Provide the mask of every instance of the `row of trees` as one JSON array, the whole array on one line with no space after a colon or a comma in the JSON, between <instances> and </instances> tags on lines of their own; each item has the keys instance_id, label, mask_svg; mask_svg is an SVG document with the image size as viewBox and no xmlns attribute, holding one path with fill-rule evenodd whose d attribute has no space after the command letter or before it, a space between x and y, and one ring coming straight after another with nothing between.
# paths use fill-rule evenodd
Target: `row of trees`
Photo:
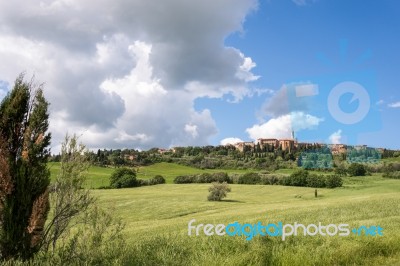
<instances>
[{"instance_id":1,"label":"row of trees","mask_svg":"<svg viewBox=\"0 0 400 266\"><path fill-rule=\"evenodd\" d=\"M131 167L148 165L161 162L176 163L183 165L204 169L246 169L248 168L274 170L282 168L293 168L297 165L307 169L323 169L328 170L334 168L342 162L354 163L355 162L361 162L378 163L380 158L385 158L389 156L398 156L397 152L385 150L383 152L376 149L369 148L365 149L349 149L348 154L332 155L331 150L327 147L321 147L317 144L299 148L293 152L285 150L268 148L264 147L261 149L258 144L253 148L248 147L243 153L232 146L179 147L167 151L154 148L147 151L140 151L132 149L98 150L95 152L89 152L88 155L92 164L102 166L122 167L126 166ZM59 161L61 156L55 155L49 159L53 161Z\"/></svg>"}]
</instances>

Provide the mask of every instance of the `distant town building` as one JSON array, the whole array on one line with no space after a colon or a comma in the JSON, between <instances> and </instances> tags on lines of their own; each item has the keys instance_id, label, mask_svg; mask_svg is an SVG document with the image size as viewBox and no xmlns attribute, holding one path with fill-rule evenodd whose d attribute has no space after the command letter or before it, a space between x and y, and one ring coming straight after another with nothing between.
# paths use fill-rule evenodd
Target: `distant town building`
<instances>
[{"instance_id":1,"label":"distant town building","mask_svg":"<svg viewBox=\"0 0 400 266\"><path fill-rule=\"evenodd\" d=\"M237 143L233 146L237 147L235 148L242 152L244 151L245 147L254 148L255 146L254 142L239 142Z\"/></svg>"},{"instance_id":2,"label":"distant town building","mask_svg":"<svg viewBox=\"0 0 400 266\"><path fill-rule=\"evenodd\" d=\"M278 148L279 146L279 141L276 139L267 139L259 138L257 141L257 142L260 146L262 148L266 146L267 145L271 146L275 148Z\"/></svg>"},{"instance_id":3,"label":"distant town building","mask_svg":"<svg viewBox=\"0 0 400 266\"><path fill-rule=\"evenodd\" d=\"M332 155L336 155L343 154L347 152L347 145L343 144L329 144L328 147L330 148Z\"/></svg>"},{"instance_id":4,"label":"distant town building","mask_svg":"<svg viewBox=\"0 0 400 266\"><path fill-rule=\"evenodd\" d=\"M280 140L279 141L279 146L280 146L282 150L286 151L287 149L290 153L293 149L294 151L295 144L295 140L293 139L282 139Z\"/></svg>"}]
</instances>

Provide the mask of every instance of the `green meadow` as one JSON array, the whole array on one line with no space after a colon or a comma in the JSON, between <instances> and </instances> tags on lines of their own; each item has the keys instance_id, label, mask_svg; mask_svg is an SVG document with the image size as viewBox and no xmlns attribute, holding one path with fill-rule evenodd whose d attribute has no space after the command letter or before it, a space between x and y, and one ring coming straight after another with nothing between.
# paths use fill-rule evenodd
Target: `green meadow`
<instances>
[{"instance_id":1,"label":"green meadow","mask_svg":"<svg viewBox=\"0 0 400 266\"><path fill-rule=\"evenodd\" d=\"M215 169L210 169L204 170L181 165L172 163L159 163L148 166L135 168L137 172L137 178L144 179L148 179L153 177L157 175L162 175L166 180L166 184L173 184L174 177L181 175L187 175L203 173L225 172L229 174L241 174L252 171L251 170ZM109 185L109 178L115 169L116 168L91 166L87 174L87 179L86 184L88 188L96 188ZM60 163L49 163L49 168L51 172L51 178L54 179L59 171L60 167Z\"/></svg>"},{"instance_id":2,"label":"green meadow","mask_svg":"<svg viewBox=\"0 0 400 266\"><path fill-rule=\"evenodd\" d=\"M207 197L209 184L171 184L176 175L198 173L202 170L172 164L162 163L139 169L139 178L151 177L159 173L167 178L167 184L127 189L111 190L93 190L100 204L122 219L126 226L124 231L127 241L127 251L120 263L128 265L400 265L400 180L386 179L379 175L363 177L344 177L344 186L336 189L318 189L318 197L314 198L314 189L310 188L258 185L231 185L232 190L226 199L220 202L208 202ZM258 236L249 241L243 236L188 236L188 222L193 219L197 220L192 225L205 224L227 224L237 221L241 223L278 223L325 224L349 224L350 229L362 226L382 226L384 236L358 236L351 233L347 236L289 236L284 242L280 237ZM105 185L113 169L92 167L88 173L90 188ZM53 164L49 167L54 175L57 171L57 164ZM228 173L240 173L244 171L232 171ZM290 173L289 169L280 172Z\"/></svg>"}]
</instances>

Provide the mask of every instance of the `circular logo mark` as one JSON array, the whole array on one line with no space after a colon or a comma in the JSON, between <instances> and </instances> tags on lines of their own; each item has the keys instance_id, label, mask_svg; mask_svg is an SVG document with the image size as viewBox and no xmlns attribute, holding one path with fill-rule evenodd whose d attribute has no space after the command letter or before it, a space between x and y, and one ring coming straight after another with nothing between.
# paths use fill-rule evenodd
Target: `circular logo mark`
<instances>
[{"instance_id":1,"label":"circular logo mark","mask_svg":"<svg viewBox=\"0 0 400 266\"><path fill-rule=\"evenodd\" d=\"M338 84L332 89L328 97L328 109L333 118L337 121L343 124L355 124L363 120L368 113L370 108L370 98L368 93L363 86L356 82L346 81ZM357 109L353 112L349 113L345 112L340 108L339 103L340 97L347 93L353 94L351 101L359 100L359 104Z\"/></svg>"}]
</instances>

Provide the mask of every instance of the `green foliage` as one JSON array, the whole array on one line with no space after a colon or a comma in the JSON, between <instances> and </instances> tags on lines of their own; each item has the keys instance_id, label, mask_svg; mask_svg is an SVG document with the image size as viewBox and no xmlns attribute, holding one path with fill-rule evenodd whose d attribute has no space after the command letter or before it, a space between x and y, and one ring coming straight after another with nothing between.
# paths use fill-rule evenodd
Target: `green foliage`
<instances>
[{"instance_id":1,"label":"green foliage","mask_svg":"<svg viewBox=\"0 0 400 266\"><path fill-rule=\"evenodd\" d=\"M323 175L311 174L306 170L301 169L296 171L289 176L283 178L280 183L285 186L311 187L316 188L323 188L325 187L330 188L341 187L343 182L341 177L337 175L329 175L325 176Z\"/></svg>"},{"instance_id":2,"label":"green foliage","mask_svg":"<svg viewBox=\"0 0 400 266\"><path fill-rule=\"evenodd\" d=\"M119 168L114 171L114 172L110 177L110 187L113 188L124 188L135 187L139 185L136 178L136 173L134 170L127 168Z\"/></svg>"},{"instance_id":3,"label":"green foliage","mask_svg":"<svg viewBox=\"0 0 400 266\"><path fill-rule=\"evenodd\" d=\"M385 164L383 168L383 174L382 176L387 178L400 179L400 163L388 163L390 164Z\"/></svg>"},{"instance_id":4,"label":"green foliage","mask_svg":"<svg viewBox=\"0 0 400 266\"><path fill-rule=\"evenodd\" d=\"M341 177L337 175L330 175L326 176L326 181L325 181L327 189L328 188L332 188L341 187L343 183L343 181Z\"/></svg>"},{"instance_id":5,"label":"green foliage","mask_svg":"<svg viewBox=\"0 0 400 266\"><path fill-rule=\"evenodd\" d=\"M247 173L239 177L238 182L238 184L260 184L261 182L261 178L259 174L258 173L250 172L251 173Z\"/></svg>"},{"instance_id":6,"label":"green foliage","mask_svg":"<svg viewBox=\"0 0 400 266\"><path fill-rule=\"evenodd\" d=\"M175 178L173 182L176 184L184 184L195 183L196 177L195 175L180 175Z\"/></svg>"},{"instance_id":7,"label":"green foliage","mask_svg":"<svg viewBox=\"0 0 400 266\"><path fill-rule=\"evenodd\" d=\"M48 109L49 103L45 100L41 86L24 80L24 75L20 75L16 80L13 88L0 104L0 227L0 242L1 256L6 260L18 257L24 260L30 259L39 249L42 241L42 234L49 208L48 197L48 186L50 182L50 173L46 165L49 154L49 147L51 136L48 132Z\"/></svg>"},{"instance_id":8,"label":"green foliage","mask_svg":"<svg viewBox=\"0 0 400 266\"><path fill-rule=\"evenodd\" d=\"M44 236L43 250L47 251L51 248L52 252L54 253L59 239L70 229L73 219L87 210L94 202L94 198L90 193L89 189L84 189L83 186L86 180L86 175L90 165L88 159L86 147L82 144L78 144L78 139L75 135L71 137L66 135L64 142L62 143L60 159L60 170L56 178L51 187L50 200L52 208L49 222L47 224Z\"/></svg>"},{"instance_id":9,"label":"green foliage","mask_svg":"<svg viewBox=\"0 0 400 266\"><path fill-rule=\"evenodd\" d=\"M226 172L215 172L217 173L212 173L212 182L218 182L222 183L224 182L229 183L233 183L232 179L230 178Z\"/></svg>"},{"instance_id":10,"label":"green foliage","mask_svg":"<svg viewBox=\"0 0 400 266\"><path fill-rule=\"evenodd\" d=\"M229 177L227 173L221 172L218 172L214 173L203 173L195 175L182 175L178 176L174 179L174 183L177 184L199 183L225 182L229 183L233 183L231 178Z\"/></svg>"},{"instance_id":11,"label":"green foliage","mask_svg":"<svg viewBox=\"0 0 400 266\"><path fill-rule=\"evenodd\" d=\"M120 219L114 218L112 214L96 206L94 206L85 212L83 216L78 219L79 226L75 227L75 230L69 230L67 235L63 241L58 244L57 249L52 252L47 252L39 254L33 262L39 265L110 265L119 264L120 259L124 257L127 252L125 239L123 234L124 224Z\"/></svg>"},{"instance_id":12,"label":"green foliage","mask_svg":"<svg viewBox=\"0 0 400 266\"><path fill-rule=\"evenodd\" d=\"M266 185L276 185L280 184L284 176L277 174L269 174L261 176L261 184Z\"/></svg>"},{"instance_id":13,"label":"green foliage","mask_svg":"<svg viewBox=\"0 0 400 266\"><path fill-rule=\"evenodd\" d=\"M344 167L346 166L340 165L336 167L334 171L336 175L342 176L346 176L347 174L347 169Z\"/></svg>"},{"instance_id":14,"label":"green foliage","mask_svg":"<svg viewBox=\"0 0 400 266\"><path fill-rule=\"evenodd\" d=\"M350 176L365 176L367 171L366 172L366 168L363 164L357 163L352 163L348 168L348 172Z\"/></svg>"},{"instance_id":15,"label":"green foliage","mask_svg":"<svg viewBox=\"0 0 400 266\"><path fill-rule=\"evenodd\" d=\"M159 184L165 184L166 182L165 178L164 177L160 175L157 175L151 179L149 180L151 180L150 183L154 185Z\"/></svg>"},{"instance_id":16,"label":"green foliage","mask_svg":"<svg viewBox=\"0 0 400 266\"><path fill-rule=\"evenodd\" d=\"M210 201L221 201L222 199L226 197L228 192L231 192L231 190L227 182L220 183L218 182L213 182L211 187L209 187L208 191L210 192L207 198Z\"/></svg>"},{"instance_id":17,"label":"green foliage","mask_svg":"<svg viewBox=\"0 0 400 266\"><path fill-rule=\"evenodd\" d=\"M291 175L286 177L282 180L282 184L288 186L307 186L307 178L309 174L307 170L301 169L300 169L291 174Z\"/></svg>"},{"instance_id":18,"label":"green foliage","mask_svg":"<svg viewBox=\"0 0 400 266\"><path fill-rule=\"evenodd\" d=\"M322 188L327 186L326 185L325 177L321 175L313 174L309 174L306 178L306 182L308 187L318 188Z\"/></svg>"}]
</instances>

